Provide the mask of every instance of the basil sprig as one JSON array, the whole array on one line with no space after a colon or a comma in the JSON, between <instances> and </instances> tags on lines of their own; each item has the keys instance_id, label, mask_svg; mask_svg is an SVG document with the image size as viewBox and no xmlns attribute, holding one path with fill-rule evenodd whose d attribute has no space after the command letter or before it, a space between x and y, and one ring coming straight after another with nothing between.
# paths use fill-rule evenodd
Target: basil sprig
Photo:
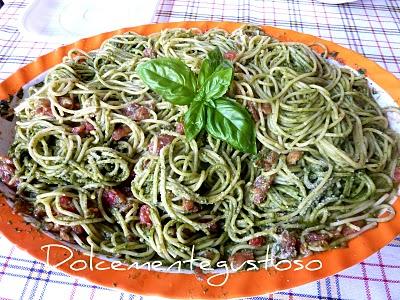
<instances>
[{"instance_id":1,"label":"basil sprig","mask_svg":"<svg viewBox=\"0 0 400 300\"><path fill-rule=\"evenodd\" d=\"M192 140L204 129L211 135L226 142L236 149L246 153L256 154L256 134L253 119L245 108L234 100L224 96L229 88L233 77L233 65L228 61L224 59L219 49L217 48L208 53L207 57L202 63L198 77L182 61L172 58L157 58L139 64L136 70L142 81L152 90L168 101L176 105L188 105L189 108L184 117L185 134L188 140Z\"/></svg>"}]
</instances>

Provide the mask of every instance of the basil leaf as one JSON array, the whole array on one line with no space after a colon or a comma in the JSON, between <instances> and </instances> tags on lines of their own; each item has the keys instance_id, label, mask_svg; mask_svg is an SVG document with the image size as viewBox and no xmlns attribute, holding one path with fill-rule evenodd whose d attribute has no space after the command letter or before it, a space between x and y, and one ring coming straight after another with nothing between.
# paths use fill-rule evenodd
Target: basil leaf
<instances>
[{"instance_id":1,"label":"basil leaf","mask_svg":"<svg viewBox=\"0 0 400 300\"><path fill-rule=\"evenodd\" d=\"M201 66L200 71L198 78L199 85L203 85L207 79L223 61L224 60L221 52L217 46L214 50L210 51L207 55L207 57L203 62Z\"/></svg>"},{"instance_id":2,"label":"basil leaf","mask_svg":"<svg viewBox=\"0 0 400 300\"><path fill-rule=\"evenodd\" d=\"M236 102L226 97L222 97L213 101L216 107L206 106L206 116L207 114L206 128L207 132L213 136L226 142L239 151L255 154L257 153L256 144L256 132L253 120L249 113L243 106Z\"/></svg>"},{"instance_id":3,"label":"basil leaf","mask_svg":"<svg viewBox=\"0 0 400 300\"><path fill-rule=\"evenodd\" d=\"M165 99L165 100L177 105L186 105L192 102L195 96L196 90L196 78L194 73L180 60L172 58L156 58L140 64L137 66L136 71L144 83L152 90Z\"/></svg>"},{"instance_id":4,"label":"basil leaf","mask_svg":"<svg viewBox=\"0 0 400 300\"><path fill-rule=\"evenodd\" d=\"M225 95L231 83L233 74L233 69L231 64L225 61L221 63L221 64L217 66L216 70L210 75L201 87L198 93L198 99L210 100L219 98Z\"/></svg>"},{"instance_id":5,"label":"basil leaf","mask_svg":"<svg viewBox=\"0 0 400 300\"><path fill-rule=\"evenodd\" d=\"M186 137L189 141L195 138L205 126L206 119L205 112L205 106L203 102L193 102L190 106L189 110L185 113L184 117L184 121L185 135Z\"/></svg>"}]
</instances>

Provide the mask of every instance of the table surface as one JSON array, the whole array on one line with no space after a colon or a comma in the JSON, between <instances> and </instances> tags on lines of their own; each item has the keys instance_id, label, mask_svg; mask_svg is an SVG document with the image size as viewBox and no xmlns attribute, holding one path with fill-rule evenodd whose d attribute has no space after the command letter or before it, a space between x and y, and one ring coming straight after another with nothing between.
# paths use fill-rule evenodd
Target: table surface
<instances>
[{"instance_id":1,"label":"table surface","mask_svg":"<svg viewBox=\"0 0 400 300\"><path fill-rule=\"evenodd\" d=\"M188 20L234 21L269 25L296 30L328 39L358 52L375 61L400 78L400 0L368 0L339 5L328 5L308 0L282 1L242 0L160 0L152 17L145 22L164 22ZM81 279L72 277L56 270L47 270L43 264L17 248L0 235L0 299L56 299L142 299L143 297L101 287ZM400 299L400 236L380 251L359 264L335 275L300 287L259 297L253 299ZM0 80L4 80L21 66L30 62L39 56L58 47L60 43L45 41L22 34L18 28L19 18L30 1L5 1L5 5L0 11Z\"/></svg>"}]
</instances>

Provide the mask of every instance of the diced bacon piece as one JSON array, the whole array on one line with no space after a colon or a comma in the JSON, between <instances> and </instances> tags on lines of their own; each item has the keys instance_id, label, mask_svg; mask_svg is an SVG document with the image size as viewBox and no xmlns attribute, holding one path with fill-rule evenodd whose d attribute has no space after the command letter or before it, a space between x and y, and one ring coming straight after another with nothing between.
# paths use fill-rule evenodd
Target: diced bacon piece
<instances>
[{"instance_id":1,"label":"diced bacon piece","mask_svg":"<svg viewBox=\"0 0 400 300\"><path fill-rule=\"evenodd\" d=\"M0 180L4 183L11 187L17 187L19 183L19 180L14 180L14 182L11 182L11 181L15 174L15 167L11 159L7 157L3 156L0 156Z\"/></svg>"},{"instance_id":2,"label":"diced bacon piece","mask_svg":"<svg viewBox=\"0 0 400 300\"><path fill-rule=\"evenodd\" d=\"M145 101L147 102L142 105L149 109L153 111L156 111L157 107L156 105L156 101L155 100L151 100L149 101Z\"/></svg>"},{"instance_id":3,"label":"diced bacon piece","mask_svg":"<svg viewBox=\"0 0 400 300\"><path fill-rule=\"evenodd\" d=\"M273 182L274 178L273 176L269 176L259 175L255 180L253 185L254 187L266 192L268 191L270 187Z\"/></svg>"},{"instance_id":4,"label":"diced bacon piece","mask_svg":"<svg viewBox=\"0 0 400 300\"><path fill-rule=\"evenodd\" d=\"M65 210L72 212L77 212L77 210L73 202L71 197L65 196L61 196L59 200L60 202L60 206Z\"/></svg>"},{"instance_id":5,"label":"diced bacon piece","mask_svg":"<svg viewBox=\"0 0 400 300\"><path fill-rule=\"evenodd\" d=\"M256 188L255 188L253 189L252 190L252 197L253 203L257 205L263 203L266 197L266 193L260 189Z\"/></svg>"},{"instance_id":6,"label":"diced bacon piece","mask_svg":"<svg viewBox=\"0 0 400 300\"><path fill-rule=\"evenodd\" d=\"M192 200L188 199L183 199L182 201L182 205L185 212L190 212L194 213L199 211L199 207L197 203Z\"/></svg>"},{"instance_id":7,"label":"diced bacon piece","mask_svg":"<svg viewBox=\"0 0 400 300\"><path fill-rule=\"evenodd\" d=\"M272 169L272 165L265 160L261 160L258 165L262 167L265 171L270 171Z\"/></svg>"},{"instance_id":8,"label":"diced bacon piece","mask_svg":"<svg viewBox=\"0 0 400 300\"><path fill-rule=\"evenodd\" d=\"M251 102L247 102L247 104L246 105L248 110L251 114L253 118L256 123L260 120L260 117L257 109L255 103Z\"/></svg>"},{"instance_id":9,"label":"diced bacon piece","mask_svg":"<svg viewBox=\"0 0 400 300\"><path fill-rule=\"evenodd\" d=\"M80 107L80 106L79 102L75 102L71 95L71 97L63 96L61 96L57 98L58 103L62 106L67 109L73 110L74 109L79 109Z\"/></svg>"},{"instance_id":10,"label":"diced bacon piece","mask_svg":"<svg viewBox=\"0 0 400 300\"><path fill-rule=\"evenodd\" d=\"M112 134L112 138L114 141L118 141L126 137L131 133L131 129L128 126L124 125L120 127L117 127Z\"/></svg>"},{"instance_id":11,"label":"diced bacon piece","mask_svg":"<svg viewBox=\"0 0 400 300\"><path fill-rule=\"evenodd\" d=\"M77 235L81 235L85 233L85 231L83 227L79 225L76 225L71 227L72 231L76 233Z\"/></svg>"},{"instance_id":12,"label":"diced bacon piece","mask_svg":"<svg viewBox=\"0 0 400 300\"><path fill-rule=\"evenodd\" d=\"M301 151L291 151L287 156L286 160L289 165L293 165L297 164L298 161L302 158L303 154L303 152Z\"/></svg>"},{"instance_id":13,"label":"diced bacon piece","mask_svg":"<svg viewBox=\"0 0 400 300\"><path fill-rule=\"evenodd\" d=\"M213 260L211 259L215 256L214 255L213 251L209 250L207 250L203 252L198 254L201 257L208 258L206 259Z\"/></svg>"},{"instance_id":14,"label":"diced bacon piece","mask_svg":"<svg viewBox=\"0 0 400 300\"><path fill-rule=\"evenodd\" d=\"M349 226L346 225L342 228L341 232L343 236L347 236L358 232L357 230ZM351 223L356 226L361 228L362 227L366 225L366 222L363 220L358 220L360 221L355 221Z\"/></svg>"},{"instance_id":15,"label":"diced bacon piece","mask_svg":"<svg viewBox=\"0 0 400 300\"><path fill-rule=\"evenodd\" d=\"M235 60L236 56L237 56L237 52L230 50L231 51L226 51L228 52L224 53L224 58L229 60L231 61Z\"/></svg>"},{"instance_id":16,"label":"diced bacon piece","mask_svg":"<svg viewBox=\"0 0 400 300\"><path fill-rule=\"evenodd\" d=\"M260 204L264 201L270 187L273 182L274 178L273 176L268 176L268 177L261 175L255 179L252 190L252 198L254 203L256 204Z\"/></svg>"},{"instance_id":17,"label":"diced bacon piece","mask_svg":"<svg viewBox=\"0 0 400 300\"><path fill-rule=\"evenodd\" d=\"M195 274L197 280L201 281L205 281L207 278L207 277L204 273L202 269L200 267L196 267L194 270L194 274Z\"/></svg>"},{"instance_id":18,"label":"diced bacon piece","mask_svg":"<svg viewBox=\"0 0 400 300\"><path fill-rule=\"evenodd\" d=\"M40 204L36 206L33 211L33 216L37 219L41 219L46 216L46 213L44 205Z\"/></svg>"},{"instance_id":19,"label":"diced bacon piece","mask_svg":"<svg viewBox=\"0 0 400 300\"><path fill-rule=\"evenodd\" d=\"M201 219L203 220L199 220L199 222L205 224L206 226L206 227L210 233L217 233L219 230L219 226L217 222L215 220L211 219Z\"/></svg>"},{"instance_id":20,"label":"diced bacon piece","mask_svg":"<svg viewBox=\"0 0 400 300\"><path fill-rule=\"evenodd\" d=\"M78 135L83 135L81 134L85 133L85 125L82 124L78 126L72 128L71 131L72 133Z\"/></svg>"},{"instance_id":21,"label":"diced bacon piece","mask_svg":"<svg viewBox=\"0 0 400 300\"><path fill-rule=\"evenodd\" d=\"M152 221L150 215L150 207L147 205L142 205L140 208L139 214L139 218L140 224L146 225L149 229L152 225Z\"/></svg>"},{"instance_id":22,"label":"diced bacon piece","mask_svg":"<svg viewBox=\"0 0 400 300\"><path fill-rule=\"evenodd\" d=\"M162 134L158 136L157 143L158 144L154 145L154 140L149 144L148 149L151 154L155 155L159 155L160 152L163 148L172 143L172 142L175 138L175 136L173 136L165 134Z\"/></svg>"},{"instance_id":23,"label":"diced bacon piece","mask_svg":"<svg viewBox=\"0 0 400 300\"><path fill-rule=\"evenodd\" d=\"M325 233L311 232L309 232L309 233L305 235L305 241L309 243L324 241L328 241L329 239L329 235Z\"/></svg>"},{"instance_id":24,"label":"diced bacon piece","mask_svg":"<svg viewBox=\"0 0 400 300\"><path fill-rule=\"evenodd\" d=\"M176 125L176 132L182 135L184 135L184 124L179 122L177 122Z\"/></svg>"},{"instance_id":25,"label":"diced bacon piece","mask_svg":"<svg viewBox=\"0 0 400 300\"><path fill-rule=\"evenodd\" d=\"M118 186L119 190L127 197L133 197L133 195L131 189L131 181L128 181L130 182L124 185L122 185L122 184Z\"/></svg>"},{"instance_id":26,"label":"diced bacon piece","mask_svg":"<svg viewBox=\"0 0 400 300\"><path fill-rule=\"evenodd\" d=\"M53 232L60 232L60 230L62 226L58 224L52 223L50 223L54 225L49 227L51 227L50 231L51 230Z\"/></svg>"},{"instance_id":27,"label":"diced bacon piece","mask_svg":"<svg viewBox=\"0 0 400 300\"><path fill-rule=\"evenodd\" d=\"M308 255L314 254L312 253L314 252L309 249L308 248L306 243L304 243L300 245L300 251L299 249L300 254L304 256L305 257L310 256Z\"/></svg>"},{"instance_id":28,"label":"diced bacon piece","mask_svg":"<svg viewBox=\"0 0 400 300\"><path fill-rule=\"evenodd\" d=\"M265 243L265 238L263 237L258 237L254 238L248 241L248 244L255 247L260 247L264 245Z\"/></svg>"},{"instance_id":29,"label":"diced bacon piece","mask_svg":"<svg viewBox=\"0 0 400 300\"><path fill-rule=\"evenodd\" d=\"M259 157L256 161L256 165L263 168L266 172L267 171L271 170L272 166L276 164L278 160L279 156L279 154L273 151L271 151L263 149L260 153L259 156Z\"/></svg>"},{"instance_id":30,"label":"diced bacon piece","mask_svg":"<svg viewBox=\"0 0 400 300\"><path fill-rule=\"evenodd\" d=\"M143 56L149 58L155 58L156 56L156 52L151 48L145 48L143 52Z\"/></svg>"},{"instance_id":31,"label":"diced bacon piece","mask_svg":"<svg viewBox=\"0 0 400 300\"><path fill-rule=\"evenodd\" d=\"M252 252L248 251L244 251L240 252L237 252L229 257L228 259L229 265L230 265L232 269L237 269L243 266L244 266L245 263L250 260L254 260L254 255Z\"/></svg>"},{"instance_id":32,"label":"diced bacon piece","mask_svg":"<svg viewBox=\"0 0 400 300\"><path fill-rule=\"evenodd\" d=\"M71 131L73 133L78 135L82 135L82 136L87 134L91 132L89 131L95 130L95 127L89 122L85 121L80 125L72 128Z\"/></svg>"},{"instance_id":33,"label":"diced bacon piece","mask_svg":"<svg viewBox=\"0 0 400 300\"><path fill-rule=\"evenodd\" d=\"M0 164L4 164L13 165L13 162L9 157L5 156L0 156Z\"/></svg>"},{"instance_id":34,"label":"diced bacon piece","mask_svg":"<svg viewBox=\"0 0 400 300\"><path fill-rule=\"evenodd\" d=\"M210 233L218 233L220 228L219 224L213 219L207 218L206 218L199 220L200 223L205 224L205 226Z\"/></svg>"},{"instance_id":35,"label":"diced bacon piece","mask_svg":"<svg viewBox=\"0 0 400 300\"><path fill-rule=\"evenodd\" d=\"M102 217L100 210L96 207L92 207L88 208L88 215L89 217L98 218Z\"/></svg>"},{"instance_id":36,"label":"diced bacon piece","mask_svg":"<svg viewBox=\"0 0 400 300\"><path fill-rule=\"evenodd\" d=\"M51 108L50 100L46 99L43 99L38 101L38 105L35 111L36 114L44 116L49 116L53 117L53 114Z\"/></svg>"},{"instance_id":37,"label":"diced bacon piece","mask_svg":"<svg viewBox=\"0 0 400 300\"><path fill-rule=\"evenodd\" d=\"M271 151L266 155L265 160L266 162L272 165L273 165L278 162L279 155L278 153L274 151Z\"/></svg>"},{"instance_id":38,"label":"diced bacon piece","mask_svg":"<svg viewBox=\"0 0 400 300\"><path fill-rule=\"evenodd\" d=\"M210 233L218 233L219 229L219 224L214 221L209 221L206 225L208 230L209 230Z\"/></svg>"},{"instance_id":39,"label":"diced bacon piece","mask_svg":"<svg viewBox=\"0 0 400 300\"><path fill-rule=\"evenodd\" d=\"M290 233L286 230L284 230L281 235L280 253L279 257L283 259L292 258L296 256L297 255L297 251L296 247L298 242L296 237L294 234Z\"/></svg>"},{"instance_id":40,"label":"diced bacon piece","mask_svg":"<svg viewBox=\"0 0 400 300\"><path fill-rule=\"evenodd\" d=\"M44 220L41 224L41 228L46 231L53 231L54 227L54 223L50 222L46 222Z\"/></svg>"},{"instance_id":41,"label":"diced bacon piece","mask_svg":"<svg viewBox=\"0 0 400 300\"><path fill-rule=\"evenodd\" d=\"M59 230L60 238L63 240L68 242L72 242L73 240L73 238L71 237L69 233L71 232L71 228L66 226L60 226L60 232Z\"/></svg>"},{"instance_id":42,"label":"diced bacon piece","mask_svg":"<svg viewBox=\"0 0 400 300\"><path fill-rule=\"evenodd\" d=\"M150 117L150 112L148 108L144 106L135 103L131 103L131 104L125 107L122 111L122 113L130 118L135 121L140 121L151 118Z\"/></svg>"},{"instance_id":43,"label":"diced bacon piece","mask_svg":"<svg viewBox=\"0 0 400 300\"><path fill-rule=\"evenodd\" d=\"M264 115L270 115L272 112L272 108L271 104L267 103L262 103L261 106L261 110Z\"/></svg>"},{"instance_id":44,"label":"diced bacon piece","mask_svg":"<svg viewBox=\"0 0 400 300\"><path fill-rule=\"evenodd\" d=\"M393 179L395 183L400 183L400 167L396 167L394 171Z\"/></svg>"},{"instance_id":45,"label":"diced bacon piece","mask_svg":"<svg viewBox=\"0 0 400 300\"><path fill-rule=\"evenodd\" d=\"M31 215L33 211L33 207L32 203L29 202L21 199L18 199L14 202L13 211L16 214L27 215Z\"/></svg>"}]
</instances>

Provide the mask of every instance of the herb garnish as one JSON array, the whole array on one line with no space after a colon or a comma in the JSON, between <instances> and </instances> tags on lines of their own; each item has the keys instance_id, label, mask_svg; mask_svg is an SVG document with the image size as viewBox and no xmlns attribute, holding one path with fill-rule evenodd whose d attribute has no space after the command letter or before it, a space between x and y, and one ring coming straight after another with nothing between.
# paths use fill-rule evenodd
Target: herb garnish
<instances>
[{"instance_id":1,"label":"herb garnish","mask_svg":"<svg viewBox=\"0 0 400 300\"><path fill-rule=\"evenodd\" d=\"M243 152L256 154L256 132L254 123L248 111L236 101L225 96L233 78L233 67L232 63L224 59L219 49L217 48L208 53L207 57L202 63L198 77L180 60L173 58L158 58L139 64L136 70L139 76L148 87L168 101L176 105L188 105L189 108L184 117L185 133L188 140L192 140L204 129L212 136L228 143L234 148Z\"/></svg>"}]
</instances>

